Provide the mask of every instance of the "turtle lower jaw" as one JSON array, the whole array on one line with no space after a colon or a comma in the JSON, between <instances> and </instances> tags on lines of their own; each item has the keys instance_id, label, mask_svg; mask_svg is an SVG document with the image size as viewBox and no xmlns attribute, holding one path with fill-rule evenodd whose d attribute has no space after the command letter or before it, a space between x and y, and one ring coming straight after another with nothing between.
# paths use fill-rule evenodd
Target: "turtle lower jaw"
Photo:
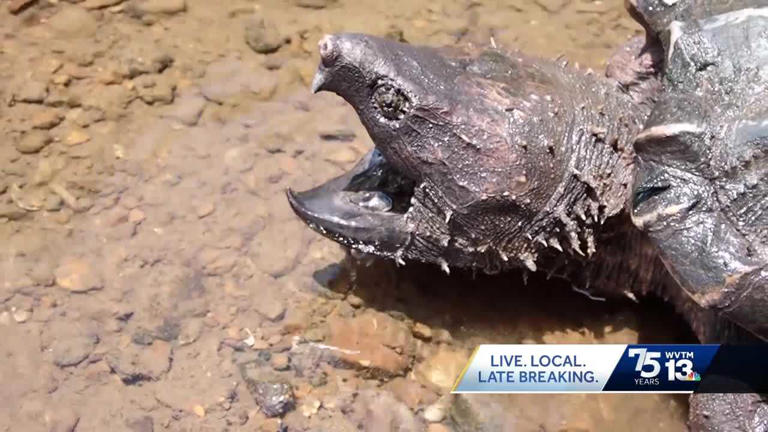
<instances>
[{"instance_id":1,"label":"turtle lower jaw","mask_svg":"<svg viewBox=\"0 0 768 432\"><path fill-rule=\"evenodd\" d=\"M365 156L348 172L321 185L303 192L287 191L288 200L295 213L314 230L335 241L366 253L388 256L393 256L406 245L409 237L406 221L406 215L411 206L411 201L416 183L392 168L376 149Z\"/></svg>"}]
</instances>

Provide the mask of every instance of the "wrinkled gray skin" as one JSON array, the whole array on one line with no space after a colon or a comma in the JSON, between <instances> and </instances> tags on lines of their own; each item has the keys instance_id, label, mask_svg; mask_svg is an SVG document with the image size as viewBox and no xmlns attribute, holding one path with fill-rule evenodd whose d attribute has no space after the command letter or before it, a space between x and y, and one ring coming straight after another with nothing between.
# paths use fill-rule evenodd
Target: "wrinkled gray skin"
<instances>
[{"instance_id":1,"label":"wrinkled gray skin","mask_svg":"<svg viewBox=\"0 0 768 432\"><path fill-rule=\"evenodd\" d=\"M394 259L433 262L444 268L469 267L491 272L517 267L565 277L590 295L657 293L675 304L704 342L749 340L751 336L731 323L736 322L764 340L768 335L766 259L768 190L763 150L768 142L768 67L768 9L747 9L763 4L757 1L639 0L630 2L630 13L646 27L648 40L629 42L611 60L605 77L569 68L564 62L552 62L492 48L460 51L411 46L362 35L344 34L325 37L320 44L321 61L312 90L335 92L353 105L377 148L346 174L307 192L288 194L295 212L316 230L353 249ZM692 398L690 427L694 430L767 430L768 410L758 395L697 395Z\"/></svg>"}]
</instances>

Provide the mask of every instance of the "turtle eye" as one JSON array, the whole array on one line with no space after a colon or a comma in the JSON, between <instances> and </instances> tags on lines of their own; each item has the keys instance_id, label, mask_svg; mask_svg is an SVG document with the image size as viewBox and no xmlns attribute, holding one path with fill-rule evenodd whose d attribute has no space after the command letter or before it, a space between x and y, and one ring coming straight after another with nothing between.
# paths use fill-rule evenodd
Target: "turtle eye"
<instances>
[{"instance_id":1,"label":"turtle eye","mask_svg":"<svg viewBox=\"0 0 768 432\"><path fill-rule=\"evenodd\" d=\"M379 110L382 116L387 120L396 121L400 120L407 114L410 109L411 103L409 98L404 91L389 83L384 83L377 86L373 94L373 101Z\"/></svg>"}]
</instances>

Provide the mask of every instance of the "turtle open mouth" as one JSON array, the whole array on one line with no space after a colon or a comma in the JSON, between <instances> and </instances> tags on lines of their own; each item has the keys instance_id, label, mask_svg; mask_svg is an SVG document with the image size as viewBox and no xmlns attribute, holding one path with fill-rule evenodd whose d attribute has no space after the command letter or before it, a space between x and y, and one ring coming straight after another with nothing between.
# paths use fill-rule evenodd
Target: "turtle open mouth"
<instances>
[{"instance_id":1,"label":"turtle open mouth","mask_svg":"<svg viewBox=\"0 0 768 432\"><path fill-rule=\"evenodd\" d=\"M411 199L415 189L416 183L393 168L376 148L361 159L350 171L319 186L303 192L287 191L289 202L296 214L312 228L333 240L366 252L394 253L406 243L408 235L405 228L405 215L411 206Z\"/></svg>"}]
</instances>

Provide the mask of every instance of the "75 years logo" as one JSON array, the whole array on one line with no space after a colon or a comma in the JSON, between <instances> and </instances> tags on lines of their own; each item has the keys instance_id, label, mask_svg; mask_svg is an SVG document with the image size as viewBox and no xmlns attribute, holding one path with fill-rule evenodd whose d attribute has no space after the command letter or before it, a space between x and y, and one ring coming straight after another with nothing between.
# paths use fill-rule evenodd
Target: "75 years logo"
<instances>
[{"instance_id":1,"label":"75 years logo","mask_svg":"<svg viewBox=\"0 0 768 432\"><path fill-rule=\"evenodd\" d=\"M699 373L694 370L694 365L695 353L692 351L650 351L646 348L630 348L628 351L628 356L637 359L634 371L639 372L640 378L636 379L637 384L653 384L658 385L658 380L655 380L662 371L662 363L666 372L668 381L700 381L701 377Z\"/></svg>"},{"instance_id":2,"label":"75 years logo","mask_svg":"<svg viewBox=\"0 0 768 432\"><path fill-rule=\"evenodd\" d=\"M701 380L701 376L707 369L718 347L711 345L630 345L626 349L604 389L608 391L645 391L650 390L668 392L689 392L695 389Z\"/></svg>"}]
</instances>

